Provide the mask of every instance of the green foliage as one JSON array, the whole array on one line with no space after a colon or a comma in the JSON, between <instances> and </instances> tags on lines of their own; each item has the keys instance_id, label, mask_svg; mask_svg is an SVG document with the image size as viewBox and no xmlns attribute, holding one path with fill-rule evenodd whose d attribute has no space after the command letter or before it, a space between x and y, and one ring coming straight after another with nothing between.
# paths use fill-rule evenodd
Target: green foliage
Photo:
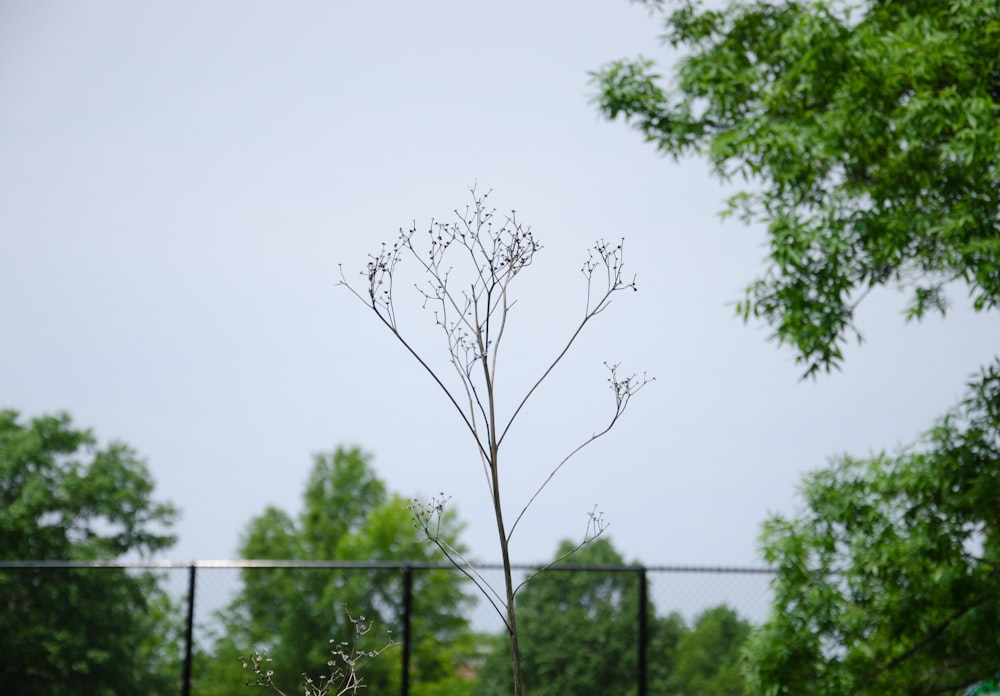
<instances>
[{"instance_id":1,"label":"green foliage","mask_svg":"<svg viewBox=\"0 0 1000 696\"><path fill-rule=\"evenodd\" d=\"M635 690L637 657L638 576L634 573L612 572L585 572L549 570L533 579L518 593L519 638L522 654L522 672L527 693L539 696L614 692L624 694ZM506 650L496 649L482 670L477 695L488 696L512 693L510 660ZM607 539L597 539L584 546L573 557L573 563L621 566L624 561ZM567 541L558 548L557 558L571 551L577 545Z\"/></svg>"},{"instance_id":2,"label":"green foliage","mask_svg":"<svg viewBox=\"0 0 1000 696\"><path fill-rule=\"evenodd\" d=\"M205 657L199 676L198 694L231 694L253 677L240 666L239 656L249 656L255 645L268 649L276 685L286 693L301 693L302 673L315 677L328 672L331 642L351 641L356 632L352 617L375 627L360 638L359 650L376 650L384 646L390 630L395 641L402 639L402 573L394 570L252 569L242 571L243 589L221 617L223 627L210 658ZM407 501L389 493L369 465L369 457L356 449L337 449L334 453L317 455L303 496L304 506L296 520L273 506L249 523L241 541L240 554L243 559L425 562L440 560L435 549L414 526ZM458 669L474 650L465 612L472 602L462 589L460 574L447 570L414 570L413 577L414 610L412 614L411 693L419 695L468 693L469 683L458 676ZM399 692L400 648L392 647L363 667L364 684L374 693ZM460 526L450 511L442 517L441 534L457 547Z\"/></svg>"},{"instance_id":3,"label":"green foliage","mask_svg":"<svg viewBox=\"0 0 1000 696\"><path fill-rule=\"evenodd\" d=\"M751 631L751 626L732 609L724 605L706 610L695 619L692 629L682 634L676 648L675 668L669 683L671 688L665 693L678 694L697 694L701 696L741 696L744 692L744 683L741 668L741 651Z\"/></svg>"},{"instance_id":4,"label":"green foliage","mask_svg":"<svg viewBox=\"0 0 1000 696\"><path fill-rule=\"evenodd\" d=\"M992 678L984 680L973 685L963 696L984 696L988 694L995 694L1000 693L1000 672Z\"/></svg>"},{"instance_id":5,"label":"green foliage","mask_svg":"<svg viewBox=\"0 0 1000 696\"><path fill-rule=\"evenodd\" d=\"M793 346L809 374L839 366L845 341L861 335L854 324L855 307L872 288L892 284L911 292L908 319L947 309L943 286L953 280L967 284L974 309L993 308L1000 299L1000 126L1000 11L996 2L928 0L913 2L814 0L758 0L728 3L723 9L705 9L692 0L646 3L665 14L665 40L685 53L667 86L649 59L617 60L593 74L599 108L608 118L624 117L661 151L677 158L689 154L706 155L719 178L740 177L750 185L730 199L727 213L766 224L769 234L769 263L763 275L749 286L738 308L745 320L756 316L768 322L779 342Z\"/></svg>"},{"instance_id":6,"label":"green foliage","mask_svg":"<svg viewBox=\"0 0 1000 696\"><path fill-rule=\"evenodd\" d=\"M571 557L571 564L615 566L618 570L548 570L532 579L518 594L519 627L523 675L528 692L535 696L637 694L639 625L639 574L621 570L624 560L608 539L599 538L587 544ZM648 685L650 694L666 695L696 693L734 696L742 693L742 680L739 674L739 651L751 627L726 606L712 609L699 616L691 630L677 613L658 619L651 601L649 611ZM503 696L512 692L509 647L503 635L495 637L493 648L482 667L474 696ZM560 558L577 545L563 541L555 557Z\"/></svg>"},{"instance_id":7,"label":"green foliage","mask_svg":"<svg viewBox=\"0 0 1000 696\"><path fill-rule=\"evenodd\" d=\"M860 334L854 324L856 305L875 287L894 285L910 292L909 320L946 310L945 283L964 282L976 311L995 307L1000 297L1000 7L996 2L921 0L915 2L812 0L734 1L719 10L707 10L692 1L647 3L665 13L666 41L685 52L669 89L648 60L614 62L594 75L602 112L631 122L665 154L706 156L720 178L742 177L750 185L731 199L727 212L768 226L770 262L738 307L744 319L763 317L779 342L793 346L808 375L840 365L844 341ZM1000 402L996 364L972 386L972 396L928 434L921 446L892 457L842 458L805 479L805 509L796 519L773 518L765 525L764 555L779 568L774 613L747 650L751 694L904 694L955 693L995 671L1000 653L997 521Z\"/></svg>"},{"instance_id":8,"label":"green foliage","mask_svg":"<svg viewBox=\"0 0 1000 696\"><path fill-rule=\"evenodd\" d=\"M174 619L176 611L151 574L132 574L120 569L52 569L22 568L0 570L0 683L5 694L70 694L175 693L180 676ZM118 442L99 449L90 431L73 429L69 415L43 416L22 424L15 411L0 411L0 561L113 560L125 553L145 554L171 547L175 537L156 530L172 525L177 514L171 506L152 501L153 482L145 465L130 448Z\"/></svg>"},{"instance_id":9,"label":"green foliage","mask_svg":"<svg viewBox=\"0 0 1000 696\"><path fill-rule=\"evenodd\" d=\"M954 693L996 672L1000 662L1000 461L1000 365L998 361L970 385L970 396L928 433L922 446L893 457L882 454L865 460L845 456L826 469L807 475L803 489L806 509L794 519L775 517L767 522L763 536L764 557L778 568L774 612L762 630L754 636L748 651L751 692L765 694L873 695Z\"/></svg>"}]
</instances>

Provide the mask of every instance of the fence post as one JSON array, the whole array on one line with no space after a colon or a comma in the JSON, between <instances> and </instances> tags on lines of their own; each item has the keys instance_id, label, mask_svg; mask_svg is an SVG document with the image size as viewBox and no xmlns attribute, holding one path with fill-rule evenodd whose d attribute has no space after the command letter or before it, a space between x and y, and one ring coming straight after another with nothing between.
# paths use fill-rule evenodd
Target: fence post
<instances>
[{"instance_id":1,"label":"fence post","mask_svg":"<svg viewBox=\"0 0 1000 696\"><path fill-rule=\"evenodd\" d=\"M195 591L196 585L196 567L193 562L189 567L189 584L187 614L186 632L185 655L183 668L182 687L182 692L183 696L190 696L191 688L193 649L193 636L194 614Z\"/></svg>"},{"instance_id":2,"label":"fence post","mask_svg":"<svg viewBox=\"0 0 1000 696\"><path fill-rule=\"evenodd\" d=\"M638 696L647 696L647 657L648 635L648 596L647 571L645 567L640 566L638 572L639 585L638 590L639 596L638 637L639 641L637 658L638 666Z\"/></svg>"},{"instance_id":3,"label":"fence post","mask_svg":"<svg viewBox=\"0 0 1000 696\"><path fill-rule=\"evenodd\" d=\"M402 656L401 696L409 696L409 671L411 636L412 585L412 568L408 565L403 567L403 621L402 625L403 633Z\"/></svg>"}]
</instances>

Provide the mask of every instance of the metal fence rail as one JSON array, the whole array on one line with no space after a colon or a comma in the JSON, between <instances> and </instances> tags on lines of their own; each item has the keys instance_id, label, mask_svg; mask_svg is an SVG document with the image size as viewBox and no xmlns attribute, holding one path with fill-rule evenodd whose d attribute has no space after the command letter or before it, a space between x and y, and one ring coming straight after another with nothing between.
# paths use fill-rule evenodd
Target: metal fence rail
<instances>
[{"instance_id":1,"label":"metal fence rail","mask_svg":"<svg viewBox=\"0 0 1000 696\"><path fill-rule=\"evenodd\" d=\"M637 646L636 691L639 696L648 696L649 603L655 594L660 609L668 608L692 615L701 609L724 602L737 609L751 621L758 622L765 616L770 597L769 583L774 574L772 569L751 567L669 566L646 566L634 565L614 566L562 563L547 569L545 573L589 572L634 574L637 580L638 609L635 621ZM254 569L275 569L380 571L394 571L401 575L400 695L409 696L411 683L411 656L414 573L433 570L457 570L451 563L246 560L207 560L200 561L0 561L0 571L22 569L120 569L136 571L168 571L172 576L169 588L177 599L183 598L185 621L183 658L179 676L183 696L191 696L195 648L197 641L196 602L200 589L199 581L209 572ZM520 564L511 568L520 573L536 571L545 566ZM476 569L483 572L503 570L500 564L477 564ZM710 580L724 580L724 584L712 589ZM733 592L733 581L738 581L741 591ZM216 610L225 605L216 598Z\"/></svg>"}]
</instances>

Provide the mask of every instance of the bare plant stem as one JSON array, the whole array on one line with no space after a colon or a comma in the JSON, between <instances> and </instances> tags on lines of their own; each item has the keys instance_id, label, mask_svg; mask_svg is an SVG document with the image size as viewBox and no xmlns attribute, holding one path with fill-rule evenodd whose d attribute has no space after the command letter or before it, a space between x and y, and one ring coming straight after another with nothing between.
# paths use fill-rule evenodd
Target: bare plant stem
<instances>
[{"instance_id":1,"label":"bare plant stem","mask_svg":"<svg viewBox=\"0 0 1000 696\"><path fill-rule=\"evenodd\" d=\"M504 577L506 600L506 624L511 650L513 679L515 696L523 696L523 681L521 673L521 657L517 629L515 595L516 591L513 582L509 549L509 543L503 518L499 482L497 450L495 444L491 447L492 459L491 472L493 484L493 496L494 512L500 545Z\"/></svg>"},{"instance_id":2,"label":"bare plant stem","mask_svg":"<svg viewBox=\"0 0 1000 696\"><path fill-rule=\"evenodd\" d=\"M501 428L497 412L496 383L499 350L514 303L508 292L513 279L533 262L535 252L541 248L530 229L517 222L514 211L499 227L494 225L494 211L486 207L487 194L477 195L473 188L473 206L462 213L455 211L460 221L450 224L432 222L427 236L428 248L418 252L412 241L417 229L401 230L397 242L372 256L363 275L367 280L366 293L355 290L341 274L340 284L370 308L437 384L457 411L473 440L482 464L493 509L504 574L504 592L502 597L448 540L439 537L434 519L440 520L444 500L411 506L416 522L452 563L477 585L503 620L510 640L515 696L523 696L524 691L515 602L517 591L535 575L514 586L510 548L513 532L533 502L565 464L581 450L610 431L622 415L631 397L653 378L619 377L617 365L609 365L609 382L615 395L615 410L608 424L575 447L549 471L508 530L503 515L499 460L500 447L527 402L565 356L590 320L609 306L613 295L622 290L636 290L634 280L626 280L622 273L622 245L597 241L582 269L588 288L583 316L560 351L522 397ZM458 378L458 389L452 388L406 339L399 329L393 292L397 266L404 256L415 259L427 278L417 288L425 302L435 307L434 318L444 335L450 363ZM444 262L452 246L461 250L467 264L465 278L453 278L454 267ZM595 511L582 542L556 563L601 534L607 526ZM606 287L594 292L594 281L603 277Z\"/></svg>"}]
</instances>

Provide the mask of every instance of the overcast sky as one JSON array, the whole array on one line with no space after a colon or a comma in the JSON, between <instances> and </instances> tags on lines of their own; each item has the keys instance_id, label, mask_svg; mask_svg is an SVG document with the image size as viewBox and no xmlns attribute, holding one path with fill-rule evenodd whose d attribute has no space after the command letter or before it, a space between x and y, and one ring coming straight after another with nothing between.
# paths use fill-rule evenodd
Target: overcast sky
<instances>
[{"instance_id":1,"label":"overcast sky","mask_svg":"<svg viewBox=\"0 0 1000 696\"><path fill-rule=\"evenodd\" d=\"M512 553L518 562L546 560L564 537L580 538L595 504L604 513L612 540L628 559L653 564L756 564L758 528L769 512L794 512L800 475L839 453L865 454L910 443L961 396L965 380L998 351L1000 322L965 310L962 289L948 318L907 325L900 317L905 298L893 290L871 296L859 315L867 343L848 352L845 371L804 383L791 353L768 342L766 327L741 325L731 304L763 267L762 232L716 216L726 192L700 162L664 160L630 128L602 121L591 103L587 72L619 56L669 57L657 44L659 28L643 9L621 0L469 2L47 2L3 0L0 13L0 404L29 416L63 410L102 439L125 440L147 459L160 496L183 509L172 559L233 558L243 525L271 503L296 512L313 452L361 445L391 489L409 497L446 493L468 526L466 539L479 559L498 560L479 460L449 403L374 317L336 283L341 262L350 278L364 267L368 254L415 220L420 227L469 203L468 186L493 190L492 203L529 224L545 247L524 277L503 364L507 399L536 377L574 326L585 292L579 268L595 238L626 239L626 270L638 276L639 292L615 299L541 391L510 438L504 476L513 510L561 456L605 423L612 405L603 360L655 376L617 428L566 467L520 525ZM444 351L418 298L401 295L400 320L430 355Z\"/></svg>"}]
</instances>

